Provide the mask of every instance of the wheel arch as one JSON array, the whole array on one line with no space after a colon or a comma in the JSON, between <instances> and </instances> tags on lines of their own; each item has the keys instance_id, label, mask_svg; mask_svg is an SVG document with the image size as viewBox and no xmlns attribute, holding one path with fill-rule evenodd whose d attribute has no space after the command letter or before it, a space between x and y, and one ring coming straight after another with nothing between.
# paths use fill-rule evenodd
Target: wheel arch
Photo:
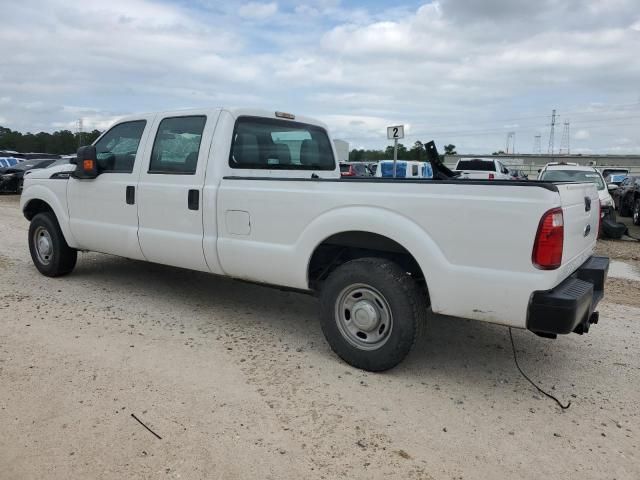
<instances>
[{"instance_id":1,"label":"wheel arch","mask_svg":"<svg viewBox=\"0 0 640 480\"><path fill-rule=\"evenodd\" d=\"M49 190L40 185L31 185L28 189L24 190L21 199L21 208L24 216L27 220L31 221L38 213L49 212L53 213L60 227L68 245L74 248L78 247L70 229L69 218L65 207L57 197Z\"/></svg>"},{"instance_id":2,"label":"wheel arch","mask_svg":"<svg viewBox=\"0 0 640 480\"><path fill-rule=\"evenodd\" d=\"M351 259L368 256L375 256L389 258L394 260L403 259L402 266L411 267L407 271L417 275L428 287L444 266L445 260L441 251L427 232L413 221L396 212L376 207L347 207L328 212L315 219L307 228L302 236L301 243L305 247L306 269L305 274L308 287L313 289L331 269ZM326 258L327 245L337 255L334 247L350 249L349 256L338 258ZM319 256L325 255L324 261L319 261Z\"/></svg>"}]
</instances>

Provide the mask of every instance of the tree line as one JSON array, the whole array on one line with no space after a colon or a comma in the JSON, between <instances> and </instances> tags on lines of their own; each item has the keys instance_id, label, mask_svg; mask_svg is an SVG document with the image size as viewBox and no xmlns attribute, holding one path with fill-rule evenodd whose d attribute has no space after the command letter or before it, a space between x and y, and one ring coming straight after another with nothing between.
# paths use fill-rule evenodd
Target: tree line
<instances>
[{"instance_id":1,"label":"tree line","mask_svg":"<svg viewBox=\"0 0 640 480\"><path fill-rule=\"evenodd\" d=\"M376 150L354 149L349 152L349 161L376 161L393 159L394 153L394 146L388 146L383 150ZM409 149L403 143L398 143L397 159L401 160L409 160L426 161L426 151L422 142L416 141ZM456 154L455 145L449 144L444 147L444 154Z\"/></svg>"},{"instance_id":2,"label":"tree line","mask_svg":"<svg viewBox=\"0 0 640 480\"><path fill-rule=\"evenodd\" d=\"M31 132L23 133L0 126L0 150L10 150L22 153L29 153L72 154L76 152L79 146L89 145L102 133L98 130L94 130L90 132L76 133L66 130L62 130L51 133L46 132L32 133Z\"/></svg>"}]
</instances>

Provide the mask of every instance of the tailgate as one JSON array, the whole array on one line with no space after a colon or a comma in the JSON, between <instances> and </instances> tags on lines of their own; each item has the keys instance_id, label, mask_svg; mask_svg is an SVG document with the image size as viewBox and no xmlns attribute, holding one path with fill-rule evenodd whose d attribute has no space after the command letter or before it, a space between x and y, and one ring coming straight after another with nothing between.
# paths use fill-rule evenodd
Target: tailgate
<instances>
[{"instance_id":1,"label":"tailgate","mask_svg":"<svg viewBox=\"0 0 640 480\"><path fill-rule=\"evenodd\" d=\"M580 263L594 250L599 231L600 213L599 197L595 184L589 183L558 183L557 186L560 196L564 220L564 244L562 262L563 266L573 262Z\"/></svg>"}]
</instances>

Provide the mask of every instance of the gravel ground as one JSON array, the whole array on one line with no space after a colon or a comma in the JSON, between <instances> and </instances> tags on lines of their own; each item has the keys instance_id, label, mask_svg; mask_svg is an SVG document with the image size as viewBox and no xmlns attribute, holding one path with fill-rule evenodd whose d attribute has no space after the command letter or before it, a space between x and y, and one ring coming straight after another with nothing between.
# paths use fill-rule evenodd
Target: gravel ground
<instances>
[{"instance_id":1,"label":"gravel ground","mask_svg":"<svg viewBox=\"0 0 640 480\"><path fill-rule=\"evenodd\" d=\"M32 266L26 245L27 222L21 217L16 197L0 196L0 276L3 286L0 303L0 479L203 478L244 479L324 478L483 479L543 478L640 479L640 343L639 308L628 306L639 291L619 295L602 303L600 323L586 336L569 335L551 342L524 331L513 331L522 368L552 393L573 404L565 412L537 392L516 372L506 329L495 325L431 316L426 335L403 365L385 374L369 374L344 365L326 346L316 319L316 299L202 274L97 254L81 254L75 273L60 279L44 278ZM130 416L134 413L163 439L157 439Z\"/></svg>"}]
</instances>

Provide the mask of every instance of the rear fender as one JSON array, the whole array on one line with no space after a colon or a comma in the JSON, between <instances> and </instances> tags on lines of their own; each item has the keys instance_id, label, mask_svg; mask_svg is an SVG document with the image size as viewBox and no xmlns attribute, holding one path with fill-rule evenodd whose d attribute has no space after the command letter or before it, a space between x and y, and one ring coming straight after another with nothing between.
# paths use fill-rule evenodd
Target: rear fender
<instances>
[{"instance_id":1,"label":"rear fender","mask_svg":"<svg viewBox=\"0 0 640 480\"><path fill-rule=\"evenodd\" d=\"M420 267L425 278L434 310L438 308L437 282L435 280L441 272L446 271L447 262L442 252L426 231L407 218L391 210L382 210L378 207L355 206L335 209L324 213L308 225L301 235L296 247L298 251L297 258L304 258L307 262L300 262L294 266L297 270L295 277L302 280L308 285L307 273L310 259L318 246L326 239L336 234L352 231L361 231L385 236L403 246L414 258Z\"/></svg>"}]
</instances>

